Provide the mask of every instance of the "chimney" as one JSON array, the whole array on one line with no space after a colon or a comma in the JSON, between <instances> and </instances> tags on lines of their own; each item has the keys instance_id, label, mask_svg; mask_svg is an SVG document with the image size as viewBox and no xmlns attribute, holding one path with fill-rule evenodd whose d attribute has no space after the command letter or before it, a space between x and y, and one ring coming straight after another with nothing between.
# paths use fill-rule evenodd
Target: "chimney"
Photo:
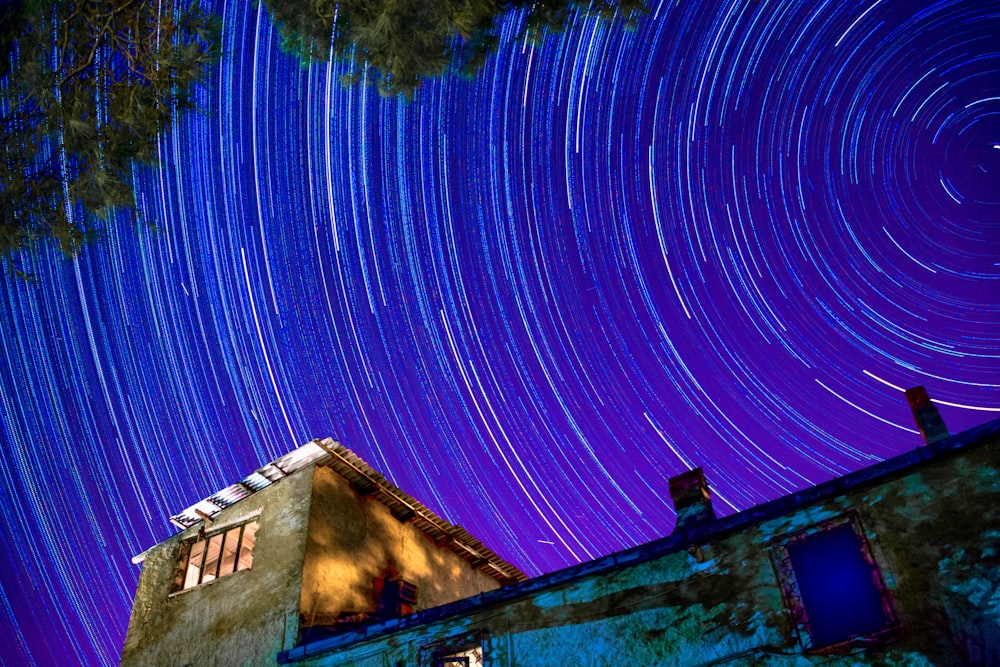
<instances>
[{"instance_id":1,"label":"chimney","mask_svg":"<svg viewBox=\"0 0 1000 667\"><path fill-rule=\"evenodd\" d=\"M711 504L709 490L703 472L701 468L696 468L669 479L669 491L675 508L677 519L674 531L675 533L682 529L705 524L715 520L715 514Z\"/></svg>"},{"instance_id":2,"label":"chimney","mask_svg":"<svg viewBox=\"0 0 1000 667\"><path fill-rule=\"evenodd\" d=\"M942 419L937 408L930 400L926 390L923 386L917 386L907 390L905 394L913 413L916 424L926 444L931 444L949 438L949 432Z\"/></svg>"}]
</instances>

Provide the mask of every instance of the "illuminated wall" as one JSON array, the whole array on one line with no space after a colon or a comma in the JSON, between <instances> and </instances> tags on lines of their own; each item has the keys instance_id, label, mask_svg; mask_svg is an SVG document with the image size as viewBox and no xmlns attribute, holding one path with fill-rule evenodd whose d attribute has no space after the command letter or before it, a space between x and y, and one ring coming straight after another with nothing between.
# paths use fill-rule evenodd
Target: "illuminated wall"
<instances>
[{"instance_id":1,"label":"illuminated wall","mask_svg":"<svg viewBox=\"0 0 1000 667\"><path fill-rule=\"evenodd\" d=\"M370 621L376 613L395 615L384 608L386 579L416 585L416 601L403 612L433 607L498 588L499 580L483 573L443 544L438 544L409 521L400 519L372 494L360 492L335 471L322 465L308 465L220 511L208 525L196 524L146 552L122 658L122 665L272 665L278 652L292 647L303 637L321 636L356 619Z\"/></svg>"},{"instance_id":2,"label":"illuminated wall","mask_svg":"<svg viewBox=\"0 0 1000 667\"><path fill-rule=\"evenodd\" d=\"M304 625L329 625L340 616L350 613L374 612L378 604L378 591L385 575L417 585L417 609L426 609L498 588L498 580L472 569L469 563L450 551L438 546L412 524L401 521L392 515L387 507L370 496L359 495L344 479L328 468L318 466L315 471L301 598Z\"/></svg>"}]
</instances>

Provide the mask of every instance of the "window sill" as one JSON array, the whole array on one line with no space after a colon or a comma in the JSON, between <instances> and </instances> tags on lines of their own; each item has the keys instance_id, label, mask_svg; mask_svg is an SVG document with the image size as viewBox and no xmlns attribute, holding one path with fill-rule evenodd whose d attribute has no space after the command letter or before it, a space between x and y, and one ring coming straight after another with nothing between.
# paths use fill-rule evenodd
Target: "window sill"
<instances>
[{"instance_id":1,"label":"window sill","mask_svg":"<svg viewBox=\"0 0 1000 667\"><path fill-rule=\"evenodd\" d=\"M807 648L803 650L803 655L844 656L853 654L861 650L886 646L896 641L902 628L901 624L897 624L868 635L852 637L836 643L814 648Z\"/></svg>"},{"instance_id":2,"label":"window sill","mask_svg":"<svg viewBox=\"0 0 1000 667\"><path fill-rule=\"evenodd\" d=\"M192 591L206 588L218 582L228 580L238 575L243 572L247 572L252 570L252 568L247 568L226 575L201 584L169 593L167 597L168 599L183 595Z\"/></svg>"}]
</instances>

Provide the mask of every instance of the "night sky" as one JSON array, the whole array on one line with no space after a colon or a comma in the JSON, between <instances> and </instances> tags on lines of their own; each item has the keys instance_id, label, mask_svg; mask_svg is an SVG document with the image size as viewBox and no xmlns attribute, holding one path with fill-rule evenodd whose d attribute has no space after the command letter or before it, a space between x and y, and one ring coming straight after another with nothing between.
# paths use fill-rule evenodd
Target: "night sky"
<instances>
[{"instance_id":1,"label":"night sky","mask_svg":"<svg viewBox=\"0 0 1000 667\"><path fill-rule=\"evenodd\" d=\"M728 514L866 466L921 444L901 390L925 384L953 433L989 420L1000 410L1000 3L992 1L660 2L633 33L588 21L536 48L515 39L520 22L505 23L506 44L475 80L446 79L426 85L411 104L339 84L342 67L303 67L279 50L276 32L255 2L220 2L225 54L200 100L205 113L184 115L160 144L161 169L136 170L139 207L156 232L120 224L72 262L49 250L28 264L36 283L4 275L0 295L0 584L2 664L109 665L118 661L139 571L129 558L175 532L166 518L311 438L334 436L407 491L533 576L669 534L674 522L665 480L695 465L704 466L719 514Z\"/></svg>"}]
</instances>

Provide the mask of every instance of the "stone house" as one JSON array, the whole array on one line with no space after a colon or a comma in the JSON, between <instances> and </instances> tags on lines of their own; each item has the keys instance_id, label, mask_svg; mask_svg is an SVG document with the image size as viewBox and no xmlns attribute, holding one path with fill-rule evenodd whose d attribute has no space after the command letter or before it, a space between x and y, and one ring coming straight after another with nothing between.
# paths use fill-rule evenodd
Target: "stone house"
<instances>
[{"instance_id":1,"label":"stone house","mask_svg":"<svg viewBox=\"0 0 1000 667\"><path fill-rule=\"evenodd\" d=\"M171 518L182 531L132 560L143 565L120 664L140 666L273 665L279 652L299 643L449 603L527 578L462 529L447 522L393 485L342 445L329 439L310 442Z\"/></svg>"},{"instance_id":2,"label":"stone house","mask_svg":"<svg viewBox=\"0 0 1000 667\"><path fill-rule=\"evenodd\" d=\"M1000 665L1000 419L952 437L921 387L907 393L925 444L882 463L724 518L715 518L704 474L697 469L671 479L668 486L679 519L671 536L529 580L471 538L465 538L476 557L450 545L439 554L440 537L408 512L373 493L387 514L368 539L347 539L339 533L352 530L344 522L319 529L312 522L334 521L333 513L319 510L281 514L281 504L312 497L311 504L336 493L310 491L310 480L330 462L302 465L313 472L273 484L273 499L239 508L257 493L217 513L209 529L198 505L175 518L185 531L147 552L122 664L268 665L383 667L484 667L662 665L705 667L720 665L802 666L809 665ZM241 575L239 549L219 559L233 563L232 585L192 583L204 575L181 565L203 541L260 511L252 567ZM342 489L363 500L369 487L333 470L319 475L343 478ZM405 526L425 534L394 551L386 547ZM203 646L196 658L171 659L171 648L194 642ZM352 585L326 587L356 564L366 563ZM415 604L398 603L403 584L416 586ZM276 516L265 549L265 521L270 507ZM328 442L316 447L354 458L347 450ZM252 644L252 654L230 652ZM260 584L249 578L261 566ZM387 587L392 604L381 602Z\"/></svg>"}]
</instances>

